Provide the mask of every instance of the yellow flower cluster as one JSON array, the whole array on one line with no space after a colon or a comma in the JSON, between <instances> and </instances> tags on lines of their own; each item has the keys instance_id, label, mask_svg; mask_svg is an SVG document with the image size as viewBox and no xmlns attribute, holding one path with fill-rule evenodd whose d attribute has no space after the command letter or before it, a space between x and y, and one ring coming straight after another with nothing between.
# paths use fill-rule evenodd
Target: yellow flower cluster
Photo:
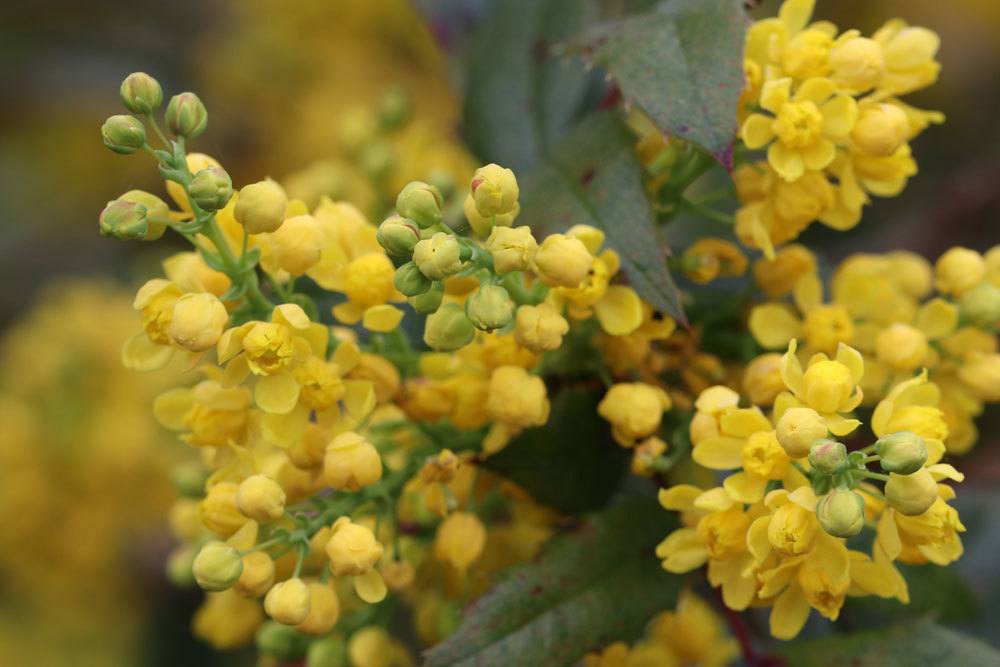
<instances>
[{"instance_id":1,"label":"yellow flower cluster","mask_svg":"<svg viewBox=\"0 0 1000 667\"><path fill-rule=\"evenodd\" d=\"M908 602L907 586L893 562L949 564L962 554L960 534L964 529L955 510L947 503L955 494L942 480L962 481L963 475L941 460L948 429L940 404L941 388L928 381L926 372L896 384L875 407L870 424L877 442L852 452L839 440L855 432L861 423L850 414L863 400L864 359L860 352L840 342L834 358L818 351L802 366L794 339L778 364L783 387L770 414L756 406L741 408L739 394L723 385L708 389L699 396L690 429L694 461L711 470L730 471L719 487L704 489L684 483L659 492L663 507L680 512L684 526L668 536L656 549L668 572L686 572L707 564L709 583L720 588L726 605L737 611L753 606L772 606L770 624L772 635L786 640L798 634L812 609L835 621L847 596L872 595ZM877 534L870 554L850 548L844 541L868 527ZM882 473L870 468L877 463Z\"/></svg>"},{"instance_id":2,"label":"yellow flower cluster","mask_svg":"<svg viewBox=\"0 0 1000 667\"><path fill-rule=\"evenodd\" d=\"M830 21L810 22L815 0L784 0L777 17L755 22L747 33L744 66L747 84L740 106L740 137L748 150L766 150L766 160L741 166L733 175L742 206L736 214L736 233L744 243L773 256L774 247L793 240L816 219L835 230L854 228L871 196L889 197L898 195L918 169L909 142L931 124L943 122L943 114L917 109L901 101L899 97L935 83L941 66L935 59L940 40L934 32L893 18L868 38L855 29L840 32Z\"/></svg>"},{"instance_id":3,"label":"yellow flower cluster","mask_svg":"<svg viewBox=\"0 0 1000 667\"><path fill-rule=\"evenodd\" d=\"M1000 247L994 247L984 255L960 246L945 252L934 265L909 252L897 251L882 255L862 254L849 257L835 269L829 284L829 301L824 301L814 258L803 246L791 245L779 251L773 260L761 259L753 269L759 287L773 300L752 308L747 325L758 343L767 349L783 349L791 339L803 339L805 352L833 354L841 342L857 348L864 356L866 372L862 385L867 405L884 398L892 386L910 377L919 367L928 369L932 381L943 390L940 407L944 412L949 431L944 443L950 453L965 453L978 438L973 419L981 413L984 403L1000 401L1000 359L997 330L1000 314ZM777 299L790 295L793 303Z\"/></svg>"}]
</instances>

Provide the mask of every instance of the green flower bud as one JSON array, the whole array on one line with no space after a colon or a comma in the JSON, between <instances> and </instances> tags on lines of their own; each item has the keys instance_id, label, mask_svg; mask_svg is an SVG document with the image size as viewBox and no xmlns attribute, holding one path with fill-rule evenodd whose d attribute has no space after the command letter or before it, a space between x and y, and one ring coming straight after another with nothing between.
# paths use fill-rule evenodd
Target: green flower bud
<instances>
[{"instance_id":1,"label":"green flower bud","mask_svg":"<svg viewBox=\"0 0 1000 667\"><path fill-rule=\"evenodd\" d=\"M427 278L434 280L441 280L456 273L462 268L461 251L461 245L456 237L442 232L437 232L429 239L419 241L414 248L413 255L413 260Z\"/></svg>"},{"instance_id":2,"label":"green flower bud","mask_svg":"<svg viewBox=\"0 0 1000 667\"><path fill-rule=\"evenodd\" d=\"M397 159L390 144L381 141L371 143L364 147L359 158L360 165L365 174L374 180L381 180L387 177L394 167Z\"/></svg>"},{"instance_id":3,"label":"green flower bud","mask_svg":"<svg viewBox=\"0 0 1000 667\"><path fill-rule=\"evenodd\" d=\"M864 526L864 500L858 493L845 489L834 489L822 497L817 505L816 512L818 520L825 531L833 536L847 538L858 534Z\"/></svg>"},{"instance_id":4,"label":"green flower bud","mask_svg":"<svg viewBox=\"0 0 1000 667\"><path fill-rule=\"evenodd\" d=\"M166 125L175 136L193 138L203 133L207 125L207 110L198 96L190 92L186 92L173 96L169 101L165 114Z\"/></svg>"},{"instance_id":5,"label":"green flower bud","mask_svg":"<svg viewBox=\"0 0 1000 667\"><path fill-rule=\"evenodd\" d=\"M432 314L427 317L423 339L430 348L437 351L454 351L470 343L475 337L475 328L460 305L449 303L443 305Z\"/></svg>"},{"instance_id":6,"label":"green flower bud","mask_svg":"<svg viewBox=\"0 0 1000 667\"><path fill-rule=\"evenodd\" d=\"M100 129L104 143L110 150L120 154L131 154L142 148L146 141L145 129L141 121L131 115L115 115L108 118Z\"/></svg>"},{"instance_id":7,"label":"green flower bud","mask_svg":"<svg viewBox=\"0 0 1000 667\"><path fill-rule=\"evenodd\" d=\"M166 229L166 222L157 222L157 220L169 220L170 209L166 202L151 193L141 190L131 190L119 196L119 200L137 203L146 206L148 230L141 240L152 241L159 239L164 233Z\"/></svg>"},{"instance_id":8,"label":"green flower bud","mask_svg":"<svg viewBox=\"0 0 1000 667\"><path fill-rule=\"evenodd\" d=\"M441 194L443 199L447 200L454 194L456 187L455 181L451 173L443 169L435 169L427 175L427 183L438 190Z\"/></svg>"},{"instance_id":9,"label":"green flower bud","mask_svg":"<svg viewBox=\"0 0 1000 667\"><path fill-rule=\"evenodd\" d=\"M244 186L240 191L234 210L234 217L244 228L248 234L270 233L277 230L283 223L288 202L286 194L279 184L270 179Z\"/></svg>"},{"instance_id":10,"label":"green flower bud","mask_svg":"<svg viewBox=\"0 0 1000 667\"><path fill-rule=\"evenodd\" d=\"M442 282L433 282L428 290L420 295L407 298L410 304L417 313L424 314L434 313L440 307L443 300L444 291Z\"/></svg>"},{"instance_id":11,"label":"green flower bud","mask_svg":"<svg viewBox=\"0 0 1000 667\"><path fill-rule=\"evenodd\" d=\"M412 110L411 101L405 90L398 87L393 87L385 92L380 101L378 113L380 123L384 129L394 129L403 125L410 117Z\"/></svg>"},{"instance_id":12,"label":"green flower bud","mask_svg":"<svg viewBox=\"0 0 1000 667\"><path fill-rule=\"evenodd\" d=\"M991 327L1000 320L1000 290L990 282L983 282L963 294L960 299L959 306L961 315L973 325L981 327Z\"/></svg>"},{"instance_id":13,"label":"green flower bud","mask_svg":"<svg viewBox=\"0 0 1000 667\"><path fill-rule=\"evenodd\" d=\"M431 286L431 282L412 261L404 264L396 269L394 276L394 284L397 290L404 295L410 297L418 296L428 291Z\"/></svg>"},{"instance_id":14,"label":"green flower bud","mask_svg":"<svg viewBox=\"0 0 1000 667\"><path fill-rule=\"evenodd\" d=\"M340 637L329 636L313 641L307 652L305 667L346 667L347 663L346 645Z\"/></svg>"},{"instance_id":15,"label":"green flower bud","mask_svg":"<svg viewBox=\"0 0 1000 667\"><path fill-rule=\"evenodd\" d=\"M498 285L485 284L480 286L467 300L465 306L467 315L476 328L486 331L491 331L505 326L511 321L514 311L514 304L506 290Z\"/></svg>"},{"instance_id":16,"label":"green flower bud","mask_svg":"<svg viewBox=\"0 0 1000 667\"><path fill-rule=\"evenodd\" d=\"M902 431L885 435L875 443L875 451L880 457L880 465L884 471L905 475L912 474L924 466L927 460L928 453L925 441L922 437L910 431Z\"/></svg>"},{"instance_id":17,"label":"green flower bud","mask_svg":"<svg viewBox=\"0 0 1000 667\"><path fill-rule=\"evenodd\" d=\"M489 164L476 170L471 181L470 187L476 210L482 217L490 217L512 213L515 209L519 195L519 189L516 178L513 172L496 164Z\"/></svg>"},{"instance_id":18,"label":"green flower bud","mask_svg":"<svg viewBox=\"0 0 1000 667\"><path fill-rule=\"evenodd\" d=\"M379 225L377 233L377 239L379 243L388 253L400 257L411 257L414 247L420 239L419 232L416 225L413 221L398 215L392 215Z\"/></svg>"},{"instance_id":19,"label":"green flower bud","mask_svg":"<svg viewBox=\"0 0 1000 667\"><path fill-rule=\"evenodd\" d=\"M194 559L193 566L194 577L200 587L209 591L222 591L231 587L239 578L242 573L243 567L242 560L238 550L225 542L217 541L212 541L205 544Z\"/></svg>"},{"instance_id":20,"label":"green flower bud","mask_svg":"<svg viewBox=\"0 0 1000 667\"><path fill-rule=\"evenodd\" d=\"M156 79L143 72L135 72L126 77L120 88L120 94L123 104L130 112L143 115L150 113L162 104L163 96L162 88Z\"/></svg>"},{"instance_id":21,"label":"green flower bud","mask_svg":"<svg viewBox=\"0 0 1000 667\"><path fill-rule=\"evenodd\" d=\"M890 505L902 514L912 516L921 514L928 510L938 497L937 483L926 468L922 468L913 473L906 476L890 472L890 480L886 482L884 490L886 498Z\"/></svg>"},{"instance_id":22,"label":"green flower bud","mask_svg":"<svg viewBox=\"0 0 1000 667\"><path fill-rule=\"evenodd\" d=\"M114 237L123 240L143 239L149 230L147 219L148 211L142 204L118 199L108 203L99 216L100 234Z\"/></svg>"},{"instance_id":23,"label":"green flower bud","mask_svg":"<svg viewBox=\"0 0 1000 667\"><path fill-rule=\"evenodd\" d=\"M831 475L841 471L846 465L848 456L846 448L842 443L825 438L816 441L811 445L808 456L808 460L811 466L820 473Z\"/></svg>"},{"instance_id":24,"label":"green flower bud","mask_svg":"<svg viewBox=\"0 0 1000 667\"><path fill-rule=\"evenodd\" d=\"M188 589L194 586L196 582L193 572L193 565L197 552L192 546L182 546L169 554L166 564L166 574L169 581L178 588Z\"/></svg>"},{"instance_id":25,"label":"green flower bud","mask_svg":"<svg viewBox=\"0 0 1000 667\"><path fill-rule=\"evenodd\" d=\"M271 656L282 662L289 662L301 659L306 653L309 643L309 638L301 633L291 626L283 625L274 621L267 621L257 631L255 639L257 648L261 654Z\"/></svg>"},{"instance_id":26,"label":"green flower bud","mask_svg":"<svg viewBox=\"0 0 1000 667\"><path fill-rule=\"evenodd\" d=\"M208 476L208 471L200 465L196 463L185 463L177 465L171 472L170 479L172 484L179 494L185 497L192 498L201 498L204 494L204 486Z\"/></svg>"},{"instance_id":27,"label":"green flower bud","mask_svg":"<svg viewBox=\"0 0 1000 667\"><path fill-rule=\"evenodd\" d=\"M442 212L443 198L440 192L436 187L420 181L414 181L407 184L400 192L396 201L396 209L399 214L416 222L420 227L425 228L431 227L442 222L443 216Z\"/></svg>"},{"instance_id":28,"label":"green flower bud","mask_svg":"<svg viewBox=\"0 0 1000 667\"><path fill-rule=\"evenodd\" d=\"M231 178L225 170L219 167L208 167L195 174L189 186L188 191L190 198L202 209L206 211L214 211L224 208L232 197L233 191Z\"/></svg>"}]
</instances>

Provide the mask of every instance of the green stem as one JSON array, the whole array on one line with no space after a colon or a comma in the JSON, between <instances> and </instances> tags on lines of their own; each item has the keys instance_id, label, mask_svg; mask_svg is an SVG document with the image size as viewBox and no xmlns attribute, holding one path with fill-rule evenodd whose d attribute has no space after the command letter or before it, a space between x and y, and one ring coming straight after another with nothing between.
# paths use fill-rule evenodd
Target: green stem
<instances>
[{"instance_id":1,"label":"green stem","mask_svg":"<svg viewBox=\"0 0 1000 667\"><path fill-rule=\"evenodd\" d=\"M862 476L886 482L888 482L890 479L889 475L881 473L872 472L872 471L863 470L859 471Z\"/></svg>"},{"instance_id":2,"label":"green stem","mask_svg":"<svg viewBox=\"0 0 1000 667\"><path fill-rule=\"evenodd\" d=\"M682 207L687 209L710 220L730 226L735 225L735 220L732 215L724 213L682 197L679 197L678 204Z\"/></svg>"},{"instance_id":3,"label":"green stem","mask_svg":"<svg viewBox=\"0 0 1000 667\"><path fill-rule=\"evenodd\" d=\"M170 143L160 127L152 113L144 114L146 120L148 121L157 136L162 142L166 148L170 149Z\"/></svg>"}]
</instances>

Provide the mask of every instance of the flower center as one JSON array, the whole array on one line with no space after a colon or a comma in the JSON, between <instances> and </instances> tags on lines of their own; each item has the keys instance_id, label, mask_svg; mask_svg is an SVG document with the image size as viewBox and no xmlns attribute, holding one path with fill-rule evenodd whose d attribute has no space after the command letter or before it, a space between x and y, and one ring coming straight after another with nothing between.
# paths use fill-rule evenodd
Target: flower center
<instances>
[{"instance_id":1,"label":"flower center","mask_svg":"<svg viewBox=\"0 0 1000 667\"><path fill-rule=\"evenodd\" d=\"M787 146L794 148L806 148L815 143L820 137L822 126L822 116L816 104L811 101L785 103L780 109L774 124L774 130L781 142Z\"/></svg>"}]
</instances>

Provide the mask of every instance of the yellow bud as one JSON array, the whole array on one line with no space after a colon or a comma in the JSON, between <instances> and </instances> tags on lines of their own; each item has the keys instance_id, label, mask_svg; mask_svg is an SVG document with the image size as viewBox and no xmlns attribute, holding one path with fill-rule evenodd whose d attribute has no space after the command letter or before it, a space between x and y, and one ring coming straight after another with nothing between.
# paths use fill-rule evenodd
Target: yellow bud
<instances>
[{"instance_id":1,"label":"yellow bud","mask_svg":"<svg viewBox=\"0 0 1000 667\"><path fill-rule=\"evenodd\" d=\"M840 86L856 92L863 92L876 86L884 75L886 67L881 45L872 39L861 37L854 37L843 41L833 47L830 52L831 78Z\"/></svg>"},{"instance_id":2,"label":"yellow bud","mask_svg":"<svg viewBox=\"0 0 1000 667\"><path fill-rule=\"evenodd\" d=\"M454 351L472 342L475 337L475 328L461 306L454 303L448 303L443 305L426 318L423 340L431 349L439 351Z\"/></svg>"},{"instance_id":3,"label":"yellow bud","mask_svg":"<svg viewBox=\"0 0 1000 667\"><path fill-rule=\"evenodd\" d=\"M313 216L307 214L287 218L276 231L272 232L270 238L275 259L279 266L293 276L298 276L303 274L319 262L324 243L322 228Z\"/></svg>"},{"instance_id":4,"label":"yellow bud","mask_svg":"<svg viewBox=\"0 0 1000 667\"><path fill-rule=\"evenodd\" d=\"M241 575L243 567L239 552L231 546L221 541L213 541L205 544L198 553L194 560L192 569L195 578L200 587L209 591L221 591L232 587L237 581Z\"/></svg>"},{"instance_id":5,"label":"yellow bud","mask_svg":"<svg viewBox=\"0 0 1000 667\"><path fill-rule=\"evenodd\" d=\"M275 569L274 562L268 554L263 551L256 551L243 556L242 561L243 567L241 575L233 587L236 592L246 597L258 598L262 596L272 587L275 576Z\"/></svg>"},{"instance_id":6,"label":"yellow bud","mask_svg":"<svg viewBox=\"0 0 1000 667\"><path fill-rule=\"evenodd\" d=\"M349 430L335 437L327 447L324 460L324 476L327 483L334 489L356 491L380 480L383 472L382 461L376 448L362 436Z\"/></svg>"},{"instance_id":7,"label":"yellow bud","mask_svg":"<svg viewBox=\"0 0 1000 667\"><path fill-rule=\"evenodd\" d=\"M821 360L809 365L803 376L803 384L805 395L805 402L819 412L824 413L836 412L850 397L854 386L849 369L843 364L836 361L826 360Z\"/></svg>"},{"instance_id":8,"label":"yellow bud","mask_svg":"<svg viewBox=\"0 0 1000 667\"><path fill-rule=\"evenodd\" d=\"M593 264L593 257L582 242L577 238L561 234L551 234L543 242L534 255L531 261L531 268L542 282L549 287L560 287L576 288L584 281Z\"/></svg>"},{"instance_id":9,"label":"yellow bud","mask_svg":"<svg viewBox=\"0 0 1000 667\"><path fill-rule=\"evenodd\" d=\"M443 200L441 193L435 186L419 181L414 181L407 184L400 192L396 201L396 209L399 215L414 221L422 228L427 228L441 223Z\"/></svg>"},{"instance_id":10,"label":"yellow bud","mask_svg":"<svg viewBox=\"0 0 1000 667\"><path fill-rule=\"evenodd\" d=\"M524 428L543 425L547 421L550 407L544 382L540 377L531 375L523 368L512 366L503 366L494 370L491 376L487 401L487 411L494 420L516 428Z\"/></svg>"},{"instance_id":11,"label":"yellow bud","mask_svg":"<svg viewBox=\"0 0 1000 667\"><path fill-rule=\"evenodd\" d=\"M460 571L465 571L482 553L486 539L486 530L481 520L474 514L467 512L455 512L448 516L438 527L434 543L434 554L437 559L448 563Z\"/></svg>"},{"instance_id":12,"label":"yellow bud","mask_svg":"<svg viewBox=\"0 0 1000 667\"><path fill-rule=\"evenodd\" d=\"M614 437L621 445L630 446L637 440L653 434L659 429L664 411L670 407L671 401L661 388L639 382L634 383L617 383L609 389L598 406L598 413L611 424Z\"/></svg>"},{"instance_id":13,"label":"yellow bud","mask_svg":"<svg viewBox=\"0 0 1000 667\"><path fill-rule=\"evenodd\" d=\"M491 216L482 216L476 208L475 200L471 192L463 202L463 209L465 216L474 232L478 237L483 238L489 236L493 229L503 227L511 227L513 223L520 211L520 207L516 202L512 211L503 215Z\"/></svg>"},{"instance_id":14,"label":"yellow bud","mask_svg":"<svg viewBox=\"0 0 1000 667\"><path fill-rule=\"evenodd\" d=\"M833 536L845 538L856 535L861 532L865 522L864 499L857 493L844 489L834 489L821 498L817 505L816 512L820 524L826 532Z\"/></svg>"},{"instance_id":15,"label":"yellow bud","mask_svg":"<svg viewBox=\"0 0 1000 667\"><path fill-rule=\"evenodd\" d=\"M781 355L776 353L767 353L757 357L748 364L743 374L743 388L753 405L768 406L772 404L778 394L786 389L780 373Z\"/></svg>"},{"instance_id":16,"label":"yellow bud","mask_svg":"<svg viewBox=\"0 0 1000 667\"><path fill-rule=\"evenodd\" d=\"M514 304L506 290L499 285L483 284L466 301L465 307L467 316L476 328L485 331L492 331L505 326L512 320Z\"/></svg>"},{"instance_id":17,"label":"yellow bud","mask_svg":"<svg viewBox=\"0 0 1000 667\"><path fill-rule=\"evenodd\" d=\"M512 272L527 270L538 247L529 227L506 227L498 226L493 228L486 242L486 248L492 255L496 273L502 275Z\"/></svg>"},{"instance_id":18,"label":"yellow bud","mask_svg":"<svg viewBox=\"0 0 1000 667\"><path fill-rule=\"evenodd\" d=\"M462 267L461 246L457 238L453 235L442 232L437 232L429 239L425 239L418 242L413 249L413 260L423 274L430 280L441 280L459 271Z\"/></svg>"},{"instance_id":19,"label":"yellow bud","mask_svg":"<svg viewBox=\"0 0 1000 667\"><path fill-rule=\"evenodd\" d=\"M263 522L280 518L284 514L285 492L277 482L263 474L258 474L247 478L240 483L236 496L237 507L247 517Z\"/></svg>"},{"instance_id":20,"label":"yellow bud","mask_svg":"<svg viewBox=\"0 0 1000 667\"><path fill-rule=\"evenodd\" d=\"M753 268L754 279L764 292L770 297L780 297L789 294L802 276L813 273L816 268L816 259L812 252L800 244L792 244L779 249L773 259L769 260L765 258L755 262Z\"/></svg>"},{"instance_id":21,"label":"yellow bud","mask_svg":"<svg viewBox=\"0 0 1000 667\"><path fill-rule=\"evenodd\" d=\"M249 234L267 233L276 231L283 224L288 201L287 197L281 186L271 179L262 181L245 186L240 191L234 210L234 216Z\"/></svg>"},{"instance_id":22,"label":"yellow bud","mask_svg":"<svg viewBox=\"0 0 1000 667\"><path fill-rule=\"evenodd\" d=\"M937 483L926 468L921 468L914 473L907 475L890 473L890 479L885 485L885 495L887 500L896 510L905 515L912 516L924 513L934 502L938 497Z\"/></svg>"},{"instance_id":23,"label":"yellow bud","mask_svg":"<svg viewBox=\"0 0 1000 667\"><path fill-rule=\"evenodd\" d=\"M136 72L127 76L121 85L120 90L121 99L124 105L130 112L142 115L151 113L162 104L163 95L161 86L156 79L143 72Z\"/></svg>"},{"instance_id":24,"label":"yellow bud","mask_svg":"<svg viewBox=\"0 0 1000 667\"><path fill-rule=\"evenodd\" d=\"M320 636L329 632L336 624L339 617L339 601L335 592L328 584L316 582L309 582L308 587L310 598L309 612L304 621L295 626L296 630L307 635Z\"/></svg>"},{"instance_id":25,"label":"yellow bud","mask_svg":"<svg viewBox=\"0 0 1000 667\"><path fill-rule=\"evenodd\" d=\"M512 213L517 204L519 190L516 178L513 171L492 163L476 170L471 181L470 187L477 211L483 218Z\"/></svg>"},{"instance_id":26,"label":"yellow bud","mask_svg":"<svg viewBox=\"0 0 1000 667\"><path fill-rule=\"evenodd\" d=\"M514 330L514 337L517 343L535 353L539 353L557 349L561 346L563 337L569 330L569 323L553 305L544 302L538 306L526 305L518 307L516 315L516 326Z\"/></svg>"},{"instance_id":27,"label":"yellow bud","mask_svg":"<svg viewBox=\"0 0 1000 667\"><path fill-rule=\"evenodd\" d=\"M395 592L403 591L409 588L413 582L415 577L415 571L413 566L410 562L402 560L393 560L385 564L382 569L382 575L389 590Z\"/></svg>"},{"instance_id":28,"label":"yellow bud","mask_svg":"<svg viewBox=\"0 0 1000 667\"><path fill-rule=\"evenodd\" d=\"M935 265L936 286L939 292L959 297L983 281L986 271L986 265L982 256L976 251L961 247L953 247L941 256Z\"/></svg>"},{"instance_id":29,"label":"yellow bud","mask_svg":"<svg viewBox=\"0 0 1000 667\"><path fill-rule=\"evenodd\" d=\"M897 322L882 330L876 338L876 355L878 360L900 371L911 371L922 365L928 354L929 348L925 335L918 329L910 325Z\"/></svg>"},{"instance_id":30,"label":"yellow bud","mask_svg":"<svg viewBox=\"0 0 1000 667\"><path fill-rule=\"evenodd\" d=\"M186 294L179 298L174 307L167 333L176 344L192 352L202 352L212 347L217 343L229 321L229 314L223 304L214 294L204 292Z\"/></svg>"},{"instance_id":31,"label":"yellow bud","mask_svg":"<svg viewBox=\"0 0 1000 667\"><path fill-rule=\"evenodd\" d=\"M898 106L887 103L877 103L862 106L851 135L852 140L864 152L877 157L887 157L893 155L899 147L908 137L910 128L906 113Z\"/></svg>"},{"instance_id":32,"label":"yellow bud","mask_svg":"<svg viewBox=\"0 0 1000 667\"><path fill-rule=\"evenodd\" d=\"M325 546L326 553L330 561L331 572L336 576L357 576L366 574L371 571L382 557L384 549L370 529L364 526L354 523L348 517L342 517L333 524L330 537Z\"/></svg>"},{"instance_id":33,"label":"yellow bud","mask_svg":"<svg viewBox=\"0 0 1000 667\"><path fill-rule=\"evenodd\" d=\"M821 439L813 442L809 450L808 459L810 466L819 472L828 475L835 474L843 470L848 461L848 454L846 448L842 443L828 439Z\"/></svg>"},{"instance_id":34,"label":"yellow bud","mask_svg":"<svg viewBox=\"0 0 1000 667\"><path fill-rule=\"evenodd\" d=\"M236 494L239 486L232 482L219 482L208 489L206 496L199 504L199 514L204 525L214 532L224 537L228 537L237 531L248 519L239 511L236 505Z\"/></svg>"},{"instance_id":35,"label":"yellow bud","mask_svg":"<svg viewBox=\"0 0 1000 667\"><path fill-rule=\"evenodd\" d=\"M198 96L191 92L184 92L172 97L168 103L164 116L167 127L176 137L194 138L203 133L207 126L207 110Z\"/></svg>"},{"instance_id":36,"label":"yellow bud","mask_svg":"<svg viewBox=\"0 0 1000 667\"><path fill-rule=\"evenodd\" d=\"M875 452L880 456L880 465L884 471L905 475L912 474L924 466L928 457L928 452L925 441L921 436L909 431L901 431L885 435L876 442Z\"/></svg>"},{"instance_id":37,"label":"yellow bud","mask_svg":"<svg viewBox=\"0 0 1000 667\"><path fill-rule=\"evenodd\" d=\"M265 598L264 605L265 612L274 620L284 625L298 625L306 619L310 610L310 594L308 586L301 578L295 577L276 584L269 590Z\"/></svg>"},{"instance_id":38,"label":"yellow bud","mask_svg":"<svg viewBox=\"0 0 1000 667\"><path fill-rule=\"evenodd\" d=\"M801 458L810 454L810 449L815 441L828 437L828 428L824 420L815 410L805 407L795 407L787 409L779 420L776 427L776 437L784 450L791 458Z\"/></svg>"},{"instance_id":39,"label":"yellow bud","mask_svg":"<svg viewBox=\"0 0 1000 667\"><path fill-rule=\"evenodd\" d=\"M798 78L807 78L826 75L829 67L829 54L832 44L832 37L823 31L808 28L802 30L792 37L781 51L781 65L792 76Z\"/></svg>"}]
</instances>

